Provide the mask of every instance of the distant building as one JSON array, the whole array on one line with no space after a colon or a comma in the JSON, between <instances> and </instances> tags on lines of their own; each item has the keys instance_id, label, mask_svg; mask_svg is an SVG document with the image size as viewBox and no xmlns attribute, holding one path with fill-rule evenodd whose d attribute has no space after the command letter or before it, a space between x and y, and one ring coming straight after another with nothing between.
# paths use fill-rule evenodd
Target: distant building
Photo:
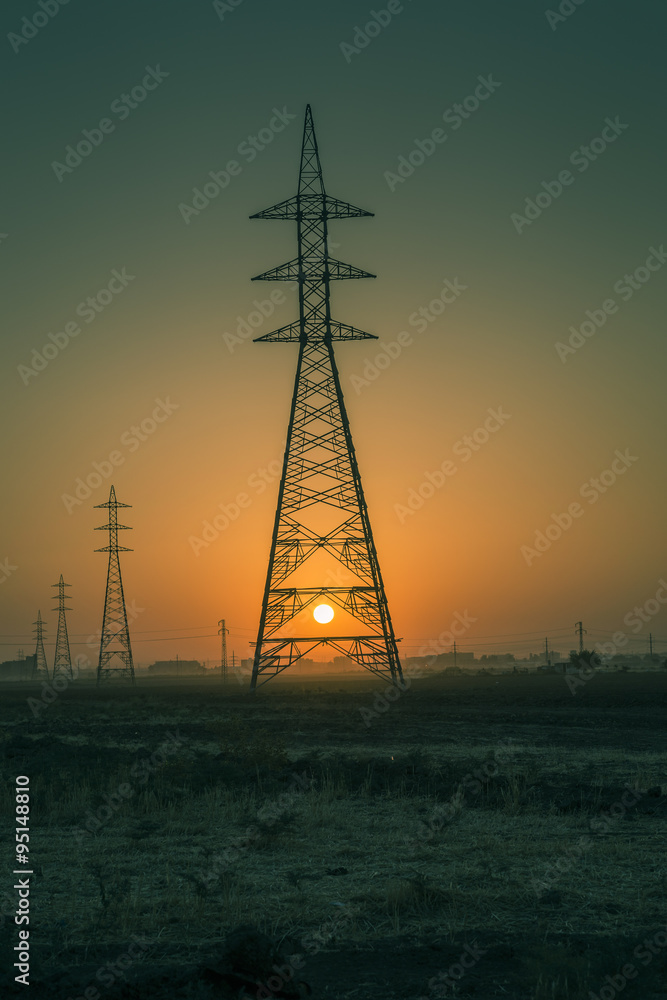
<instances>
[{"instance_id":1,"label":"distant building","mask_svg":"<svg viewBox=\"0 0 667 1000\"><path fill-rule=\"evenodd\" d=\"M204 665L195 660L182 660L178 658L176 660L162 661L158 661L148 666L148 674L154 674L174 676L189 675L200 675L206 672Z\"/></svg>"},{"instance_id":2,"label":"distant building","mask_svg":"<svg viewBox=\"0 0 667 1000\"><path fill-rule=\"evenodd\" d=\"M35 654L26 656L24 659L11 660L0 663L0 680L30 680L32 675L33 668L35 660Z\"/></svg>"},{"instance_id":3,"label":"distant building","mask_svg":"<svg viewBox=\"0 0 667 1000\"><path fill-rule=\"evenodd\" d=\"M456 653L450 651L438 655L435 662L435 666L452 665L472 664L475 660L474 652L467 652L457 651Z\"/></svg>"}]
</instances>

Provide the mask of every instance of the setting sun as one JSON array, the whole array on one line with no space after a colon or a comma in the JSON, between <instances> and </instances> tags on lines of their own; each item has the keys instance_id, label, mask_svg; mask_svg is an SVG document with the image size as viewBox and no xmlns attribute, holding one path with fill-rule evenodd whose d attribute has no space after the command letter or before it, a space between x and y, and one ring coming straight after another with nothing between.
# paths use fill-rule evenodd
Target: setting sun
<instances>
[{"instance_id":1,"label":"setting sun","mask_svg":"<svg viewBox=\"0 0 667 1000\"><path fill-rule=\"evenodd\" d=\"M330 605L322 604L315 607L313 614L315 619L318 623L325 624L331 621L334 616L334 612Z\"/></svg>"}]
</instances>

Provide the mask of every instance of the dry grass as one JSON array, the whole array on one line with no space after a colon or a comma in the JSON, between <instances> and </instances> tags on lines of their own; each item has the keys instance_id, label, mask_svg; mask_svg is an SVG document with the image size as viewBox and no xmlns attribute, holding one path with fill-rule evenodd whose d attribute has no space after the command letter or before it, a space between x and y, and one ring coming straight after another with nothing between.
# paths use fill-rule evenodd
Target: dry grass
<instances>
[{"instance_id":1,"label":"dry grass","mask_svg":"<svg viewBox=\"0 0 667 1000\"><path fill-rule=\"evenodd\" d=\"M140 933L156 942L158 954L187 963L218 944L230 928L249 922L271 934L301 936L344 912L347 918L330 946L340 939L366 945L402 934L418 941L437 937L453 942L480 931L495 939L540 940L520 957L534 1000L587 997L599 970L555 940L595 934L602 942L621 936L633 943L664 923L663 817L637 811L618 821L608 834L591 836L590 821L623 784L642 790L666 782L664 753L595 746L588 750L534 742L518 733L511 758L474 795L468 790L455 814L427 839L418 836L465 779L492 756L497 739L461 738L445 745L432 737L422 747L348 725L356 704L316 707L331 732L324 743L290 737L305 721L266 702L248 706L247 701L204 709L200 718L180 702L87 702L85 715L64 700L45 717L45 729L20 737L35 742L42 763L32 770L32 859L47 876L34 902L35 931L50 944L46 961L55 967L84 943L87 953ZM131 775L134 764L147 758L179 724L184 731L183 744L141 783ZM79 842L72 832L125 782L133 788L96 833ZM16 738L21 717L19 710L5 718L4 742ZM307 773L313 784L289 793L293 773ZM551 871L549 889L541 899L532 884ZM0 808L7 815L11 787L2 785ZM591 841L578 857L568 852L583 836ZM219 858L234 844L237 854L224 866ZM343 741L332 732L340 715L339 733L352 729ZM566 810L556 804L564 794L571 802ZM335 759L327 758L327 746L338 746ZM558 789L548 802L544 790Z\"/></svg>"}]
</instances>

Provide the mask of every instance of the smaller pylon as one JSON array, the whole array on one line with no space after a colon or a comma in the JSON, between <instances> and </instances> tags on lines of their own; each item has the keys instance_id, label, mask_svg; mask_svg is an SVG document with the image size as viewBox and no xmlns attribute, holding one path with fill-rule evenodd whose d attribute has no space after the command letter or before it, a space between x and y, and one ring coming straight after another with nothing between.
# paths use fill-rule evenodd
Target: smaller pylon
<instances>
[{"instance_id":1,"label":"smaller pylon","mask_svg":"<svg viewBox=\"0 0 667 1000\"><path fill-rule=\"evenodd\" d=\"M224 619L220 619L218 623L219 625L218 634L221 635L221 678L223 683L225 683L227 679L227 653L226 636L229 632Z\"/></svg>"},{"instance_id":2,"label":"smaller pylon","mask_svg":"<svg viewBox=\"0 0 667 1000\"><path fill-rule=\"evenodd\" d=\"M43 642L43 635L45 627L41 617L41 612L38 610L38 616L35 625L36 642L35 657L32 670L31 679L36 680L49 679L48 667Z\"/></svg>"},{"instance_id":3,"label":"smaller pylon","mask_svg":"<svg viewBox=\"0 0 667 1000\"><path fill-rule=\"evenodd\" d=\"M65 607L65 588L72 586L65 583L62 573L58 583L51 586L58 588L58 594L52 598L58 601L58 623L56 645L53 672L53 679L60 675L64 676L69 680L73 679L73 674L65 611L71 609Z\"/></svg>"}]
</instances>

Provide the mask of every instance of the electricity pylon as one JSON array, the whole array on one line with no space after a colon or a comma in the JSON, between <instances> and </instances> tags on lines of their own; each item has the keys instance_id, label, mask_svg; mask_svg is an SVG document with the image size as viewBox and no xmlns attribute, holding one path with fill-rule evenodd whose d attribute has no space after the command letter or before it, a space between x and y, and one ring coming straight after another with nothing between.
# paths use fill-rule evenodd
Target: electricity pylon
<instances>
[{"instance_id":1,"label":"electricity pylon","mask_svg":"<svg viewBox=\"0 0 667 1000\"><path fill-rule=\"evenodd\" d=\"M97 676L97 684L116 676L120 679L129 679L133 685L135 680L132 654L119 559L119 551L133 551L118 544L118 530L132 530L118 523L117 511L119 507L126 508L132 506L117 501L114 487L112 484L108 502L96 506L96 508L107 508L109 512L109 523L94 530L109 530L109 545L94 551L109 553L107 581Z\"/></svg>"},{"instance_id":2,"label":"electricity pylon","mask_svg":"<svg viewBox=\"0 0 667 1000\"><path fill-rule=\"evenodd\" d=\"M58 601L58 622L53 674L53 680L61 674L69 680L73 679L73 674L65 611L70 609L65 607L65 587L71 587L64 582L62 573L58 583L51 586L58 588L58 594L53 599Z\"/></svg>"},{"instance_id":3,"label":"electricity pylon","mask_svg":"<svg viewBox=\"0 0 667 1000\"><path fill-rule=\"evenodd\" d=\"M297 195L250 218L288 220L297 222L298 257L251 279L299 282L299 320L256 339L260 342L297 343L299 347L295 384L251 682L253 691L261 674L269 680L322 643L395 684L402 680L400 662L333 350L333 342L378 338L330 318L330 281L374 277L369 273L328 256L328 222L373 215L325 193L311 109L306 107ZM321 598L330 600L352 623L347 635L292 622ZM309 564L310 586L297 585L293 577L311 557L325 553L339 563L335 571L325 572L312 568L318 557ZM347 576L347 585L338 585Z\"/></svg>"},{"instance_id":4,"label":"electricity pylon","mask_svg":"<svg viewBox=\"0 0 667 1000\"><path fill-rule=\"evenodd\" d=\"M223 683L225 683L227 679L227 653L226 636L229 632L224 619L218 621L219 626L218 633L221 637L221 678Z\"/></svg>"},{"instance_id":5,"label":"electricity pylon","mask_svg":"<svg viewBox=\"0 0 667 1000\"><path fill-rule=\"evenodd\" d=\"M41 616L41 612L38 611L37 620L33 623L35 626L36 641L35 656L31 673L31 680L49 680L48 667L43 642L43 637L45 626Z\"/></svg>"},{"instance_id":6,"label":"electricity pylon","mask_svg":"<svg viewBox=\"0 0 667 1000\"><path fill-rule=\"evenodd\" d=\"M575 630L578 636L579 642L579 654L581 655L583 651L583 635L588 631L583 628L583 623L580 621L575 624Z\"/></svg>"}]
</instances>

